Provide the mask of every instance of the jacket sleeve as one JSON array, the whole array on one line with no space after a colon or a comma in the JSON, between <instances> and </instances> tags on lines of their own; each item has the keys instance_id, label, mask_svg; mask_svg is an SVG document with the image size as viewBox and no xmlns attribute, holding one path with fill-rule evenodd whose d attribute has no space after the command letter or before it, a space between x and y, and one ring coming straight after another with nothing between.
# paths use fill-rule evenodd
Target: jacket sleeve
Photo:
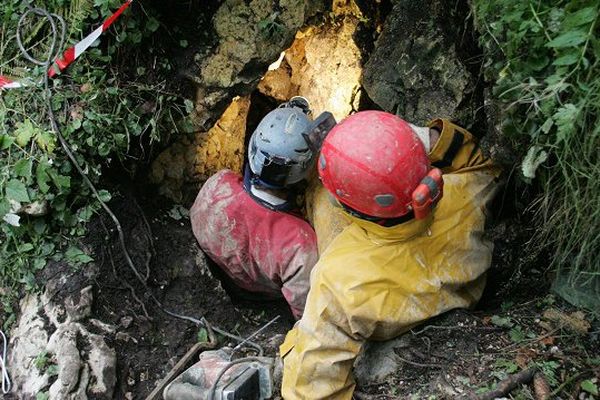
<instances>
[{"instance_id":1,"label":"jacket sleeve","mask_svg":"<svg viewBox=\"0 0 600 400\"><path fill-rule=\"evenodd\" d=\"M299 248L282 276L282 293L289 305L295 318L298 319L303 315L307 297L310 287L309 281L311 271L318 259L318 255L315 234L311 235L312 240L305 244Z\"/></svg>"},{"instance_id":2,"label":"jacket sleeve","mask_svg":"<svg viewBox=\"0 0 600 400\"><path fill-rule=\"evenodd\" d=\"M431 162L433 166L439 168L445 173L451 173L471 171L485 169L494 169L491 160L483 155L476 138L469 132L465 129L458 126L446 119L436 119L429 124L429 128L436 128L440 131L440 135L439 139L431 150L429 156Z\"/></svg>"},{"instance_id":3,"label":"jacket sleeve","mask_svg":"<svg viewBox=\"0 0 600 400\"><path fill-rule=\"evenodd\" d=\"M284 364L284 371L282 385L282 397L286 400L318 400L322 399L343 400L351 400L355 385L351 372L353 364L364 342L361 335L351 334L346 312L326 285L320 285L317 291L313 284L303 317L288 334L280 349ZM317 278L311 275L311 279Z\"/></svg>"}]
</instances>

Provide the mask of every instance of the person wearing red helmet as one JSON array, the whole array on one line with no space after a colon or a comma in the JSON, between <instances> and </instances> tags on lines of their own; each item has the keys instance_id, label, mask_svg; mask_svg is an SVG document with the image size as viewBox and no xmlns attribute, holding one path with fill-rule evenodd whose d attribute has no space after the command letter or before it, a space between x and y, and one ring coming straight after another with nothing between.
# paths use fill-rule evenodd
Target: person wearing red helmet
<instances>
[{"instance_id":1,"label":"person wearing red helmet","mask_svg":"<svg viewBox=\"0 0 600 400\"><path fill-rule=\"evenodd\" d=\"M426 130L411 125L393 114L377 111L363 111L350 116L334 127L324 141L317 164L320 178L328 194L341 208L348 225L326 246L311 274L311 287L303 316L288 334L280 349L284 364L282 395L284 399L351 399L354 387L351 371L355 359L366 340L388 340L408 330L420 322L454 308L472 306L480 299L485 283L485 272L490 267L493 244L483 237L486 207L495 193L499 171L483 156L472 134L446 120L434 120ZM317 218L332 218L316 203L313 213Z\"/></svg>"}]
</instances>

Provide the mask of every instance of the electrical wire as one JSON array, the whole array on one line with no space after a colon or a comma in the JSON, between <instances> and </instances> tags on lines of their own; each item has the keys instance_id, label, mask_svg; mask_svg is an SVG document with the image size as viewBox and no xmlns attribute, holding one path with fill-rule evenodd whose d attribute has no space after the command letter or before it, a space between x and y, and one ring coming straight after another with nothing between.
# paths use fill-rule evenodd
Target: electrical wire
<instances>
[{"instance_id":1,"label":"electrical wire","mask_svg":"<svg viewBox=\"0 0 600 400\"><path fill-rule=\"evenodd\" d=\"M0 328L0 335L2 338L3 346L3 350L0 356L0 363L2 386L1 384L3 394L8 394L11 389L11 382L7 367L7 353L8 341L3 331Z\"/></svg>"},{"instance_id":2,"label":"electrical wire","mask_svg":"<svg viewBox=\"0 0 600 400\"><path fill-rule=\"evenodd\" d=\"M16 38L20 50L24 57L33 63L44 67L46 72L59 53L66 38L66 24L60 16L53 14L42 8L34 8L28 5L27 10L19 19ZM77 171L102 207L112 220L117 230L121 249L130 269L149 294L150 298L161 311L172 317L194 323L198 326L205 326L208 330L209 322L203 317L199 319L189 316L176 313L166 309L154 295L132 260L126 245L124 233L120 221L100 196L96 188L81 167L75 157L70 146L64 138L58 125L52 105L52 96L48 74L44 73L43 83L48 116L52 130L56 135L65 153ZM47 20L51 29L51 42L44 60L35 59L25 48L21 39L21 32L25 20L30 12ZM245 343L257 350L259 357L264 353L262 347L258 344L214 326L211 327L214 331L228 338ZM60 35L57 25L56 21L60 22Z\"/></svg>"},{"instance_id":3,"label":"electrical wire","mask_svg":"<svg viewBox=\"0 0 600 400\"><path fill-rule=\"evenodd\" d=\"M242 347L245 343L249 342L252 338L256 336L279 319L281 315L278 315L275 317L270 321L265 324L264 325L241 342L232 350L230 355L230 359L232 358L234 353Z\"/></svg>"}]
</instances>

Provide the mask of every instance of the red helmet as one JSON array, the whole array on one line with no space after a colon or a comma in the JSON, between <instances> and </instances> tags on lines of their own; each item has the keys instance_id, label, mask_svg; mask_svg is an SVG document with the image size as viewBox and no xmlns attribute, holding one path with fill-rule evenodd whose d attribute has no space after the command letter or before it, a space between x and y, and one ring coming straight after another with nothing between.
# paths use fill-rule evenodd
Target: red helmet
<instances>
[{"instance_id":1,"label":"red helmet","mask_svg":"<svg viewBox=\"0 0 600 400\"><path fill-rule=\"evenodd\" d=\"M405 215L412 210L413 193L430 170L430 163L423 145L408 123L395 115L379 111L362 111L348 117L332 129L323 143L318 168L319 174L324 186L341 203L361 213L380 218L397 218Z\"/></svg>"}]
</instances>

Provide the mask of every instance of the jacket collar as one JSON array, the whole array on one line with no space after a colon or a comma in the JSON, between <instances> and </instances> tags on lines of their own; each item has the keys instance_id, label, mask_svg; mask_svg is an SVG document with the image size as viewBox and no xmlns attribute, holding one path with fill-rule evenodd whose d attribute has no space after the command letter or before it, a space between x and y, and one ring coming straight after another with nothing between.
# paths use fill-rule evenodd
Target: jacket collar
<instances>
[{"instance_id":1,"label":"jacket collar","mask_svg":"<svg viewBox=\"0 0 600 400\"><path fill-rule=\"evenodd\" d=\"M428 231L433 221L433 213L426 218L421 220L414 219L391 227L385 227L377 224L351 215L342 209L343 214L352 222L362 229L372 241L379 244L383 244L407 241Z\"/></svg>"}]
</instances>

